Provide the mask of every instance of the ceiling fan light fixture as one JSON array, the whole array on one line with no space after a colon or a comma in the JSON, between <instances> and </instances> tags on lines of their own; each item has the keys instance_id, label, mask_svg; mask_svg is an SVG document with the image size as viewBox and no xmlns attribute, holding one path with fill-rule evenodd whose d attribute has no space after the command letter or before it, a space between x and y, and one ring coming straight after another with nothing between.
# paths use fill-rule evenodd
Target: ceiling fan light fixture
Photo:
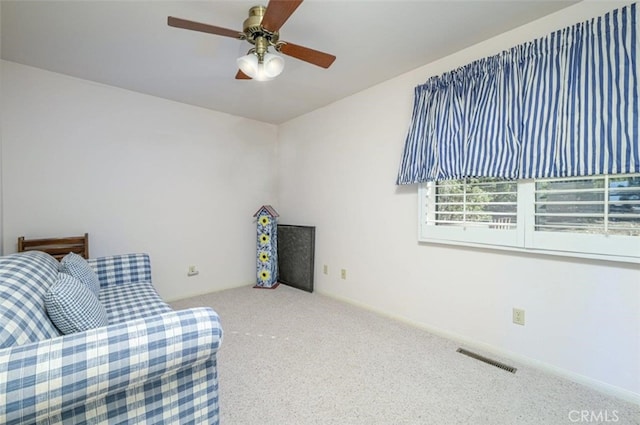
<instances>
[{"instance_id":1,"label":"ceiling fan light fixture","mask_svg":"<svg viewBox=\"0 0 640 425\"><path fill-rule=\"evenodd\" d=\"M258 66L258 57L254 53L250 53L237 59L237 64L240 70L248 76L253 78L254 75L257 74Z\"/></svg>"},{"instance_id":2,"label":"ceiling fan light fixture","mask_svg":"<svg viewBox=\"0 0 640 425\"><path fill-rule=\"evenodd\" d=\"M274 78L281 74L284 68L284 59L280 56L266 52L264 56L263 63L263 71L265 75L269 78Z\"/></svg>"},{"instance_id":3,"label":"ceiling fan light fixture","mask_svg":"<svg viewBox=\"0 0 640 425\"><path fill-rule=\"evenodd\" d=\"M250 53L237 59L237 65L243 73L255 80L260 81L268 81L280 75L284 68L284 59L280 56L266 52L262 61L259 60L258 56L254 53Z\"/></svg>"},{"instance_id":4,"label":"ceiling fan light fixture","mask_svg":"<svg viewBox=\"0 0 640 425\"><path fill-rule=\"evenodd\" d=\"M283 25L300 5L304 0L269 0L267 6L255 6L250 9L248 18L244 21L242 31L238 31L204 23L168 16L167 21L169 26L242 40L246 41L254 46L248 54L237 59L239 69L235 78L241 80L252 79L264 81L276 78L284 69L284 58L268 53L269 47L273 47L277 52L323 68L329 68L337 57L333 55L288 42L280 40L280 30Z\"/></svg>"}]
</instances>

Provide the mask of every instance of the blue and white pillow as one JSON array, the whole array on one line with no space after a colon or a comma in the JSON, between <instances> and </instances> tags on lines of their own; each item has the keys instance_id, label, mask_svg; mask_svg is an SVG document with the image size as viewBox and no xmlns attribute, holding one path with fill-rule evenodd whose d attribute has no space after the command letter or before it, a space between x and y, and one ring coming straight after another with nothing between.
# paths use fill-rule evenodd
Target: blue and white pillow
<instances>
[{"instance_id":1,"label":"blue and white pillow","mask_svg":"<svg viewBox=\"0 0 640 425\"><path fill-rule=\"evenodd\" d=\"M87 261L81 256L75 253L71 252L61 259L59 271L75 277L83 283L97 296L99 295L100 285L98 277Z\"/></svg>"},{"instance_id":2,"label":"blue and white pillow","mask_svg":"<svg viewBox=\"0 0 640 425\"><path fill-rule=\"evenodd\" d=\"M75 277L64 273L59 273L57 281L50 286L45 296L45 308L53 324L64 334L79 332L107 325L108 321L106 310L97 297L88 287Z\"/></svg>"}]
</instances>

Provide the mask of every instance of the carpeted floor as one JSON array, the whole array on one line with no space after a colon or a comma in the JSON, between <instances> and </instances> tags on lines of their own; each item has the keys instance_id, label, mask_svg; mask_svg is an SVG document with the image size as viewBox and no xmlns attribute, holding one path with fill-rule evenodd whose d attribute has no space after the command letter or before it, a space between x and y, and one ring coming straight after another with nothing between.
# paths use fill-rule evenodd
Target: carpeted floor
<instances>
[{"instance_id":1,"label":"carpeted floor","mask_svg":"<svg viewBox=\"0 0 640 425\"><path fill-rule=\"evenodd\" d=\"M280 285L276 290L242 287L175 302L171 305L177 309L199 306L212 306L220 315L225 337L218 357L221 418L221 425L355 425L454 424L493 425L599 423L640 424L640 406L612 398L580 385L504 359L498 359L519 369L513 374L457 353L458 343L325 296Z\"/></svg>"}]
</instances>

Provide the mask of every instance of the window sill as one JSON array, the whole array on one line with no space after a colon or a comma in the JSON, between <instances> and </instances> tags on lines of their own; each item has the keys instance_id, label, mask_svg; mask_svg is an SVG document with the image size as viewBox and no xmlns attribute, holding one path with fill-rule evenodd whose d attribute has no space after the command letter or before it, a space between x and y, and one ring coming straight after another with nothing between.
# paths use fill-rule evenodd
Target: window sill
<instances>
[{"instance_id":1,"label":"window sill","mask_svg":"<svg viewBox=\"0 0 640 425\"><path fill-rule=\"evenodd\" d=\"M610 255L563 251L526 248L511 246L477 243L433 238L428 238L420 237L418 240L419 244L424 245L456 246L489 250L506 251L523 254L542 255L557 257L574 258L594 260L632 264L640 264L640 256L628 256Z\"/></svg>"}]
</instances>

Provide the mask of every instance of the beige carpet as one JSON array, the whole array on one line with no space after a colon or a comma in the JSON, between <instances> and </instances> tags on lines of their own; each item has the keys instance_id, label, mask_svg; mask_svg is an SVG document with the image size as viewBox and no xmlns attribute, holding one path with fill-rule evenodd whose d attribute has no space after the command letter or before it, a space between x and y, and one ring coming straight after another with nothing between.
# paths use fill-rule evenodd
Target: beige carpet
<instances>
[{"instance_id":1,"label":"beige carpet","mask_svg":"<svg viewBox=\"0 0 640 425\"><path fill-rule=\"evenodd\" d=\"M225 337L218 357L222 425L311 425L407 424L540 425L595 423L640 424L640 406L609 397L585 387L503 359L498 359L519 369L513 374L457 353L458 344L427 332L319 294L311 294L282 285L273 290L245 287L223 291L172 303L176 309L198 306L211 306L220 314ZM591 422L584 421L586 411Z\"/></svg>"}]
</instances>

